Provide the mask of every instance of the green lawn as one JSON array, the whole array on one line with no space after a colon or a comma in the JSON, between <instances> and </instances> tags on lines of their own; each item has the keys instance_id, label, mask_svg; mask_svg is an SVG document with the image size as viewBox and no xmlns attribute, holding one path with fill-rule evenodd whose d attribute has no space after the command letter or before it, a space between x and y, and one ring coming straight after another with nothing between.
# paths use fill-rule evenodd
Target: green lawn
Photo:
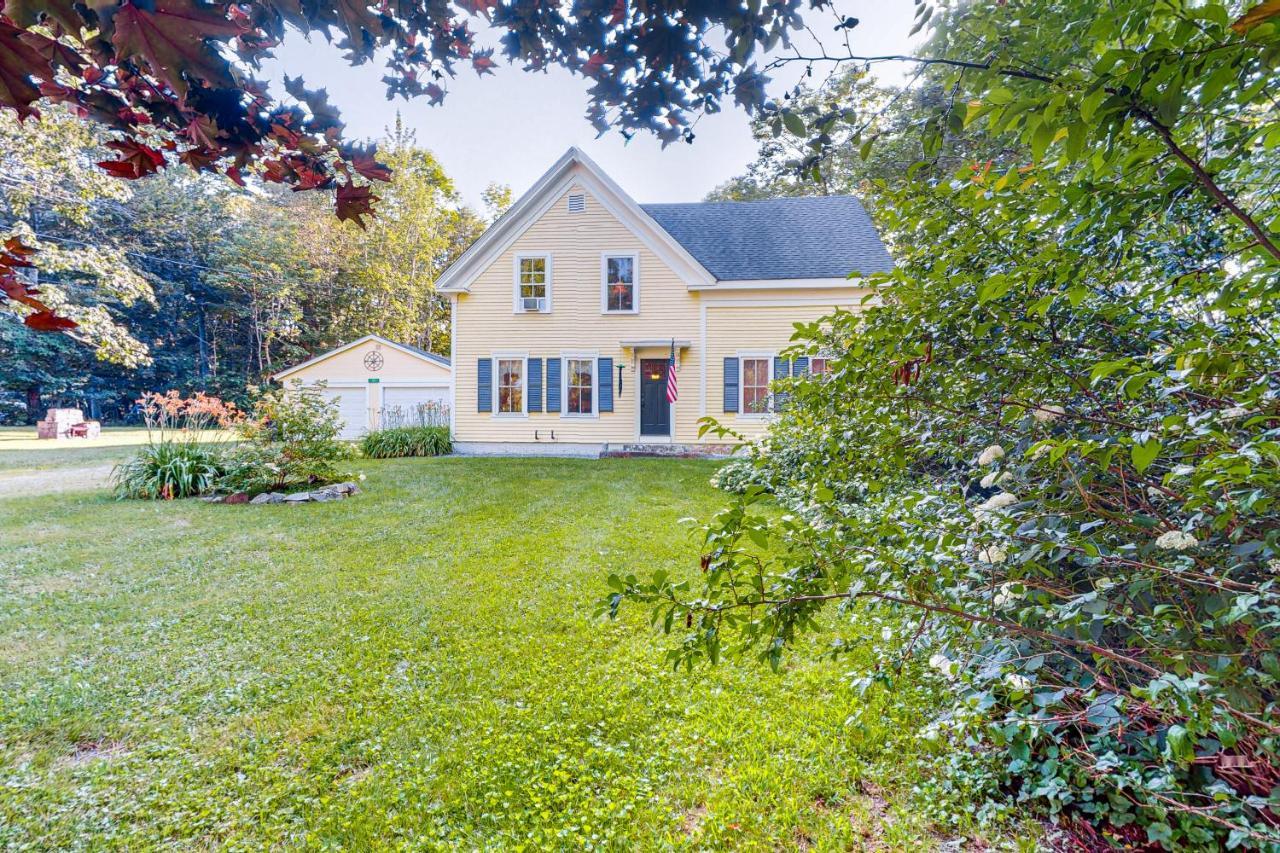
<instances>
[{"instance_id":1,"label":"green lawn","mask_svg":"<svg viewBox=\"0 0 1280 853\"><path fill-rule=\"evenodd\" d=\"M361 461L367 493L341 503L264 507L113 501L104 491L7 499L0 527L0 847L47 849L241 848L705 848L898 849L935 843L905 797L916 721L873 705L851 722L857 703L847 681L860 661L803 656L779 676L749 661L690 674L669 672L644 614L630 610L615 624L592 617L610 570L696 572L697 546L676 520L711 513L725 500L706 483L714 463L665 460L444 460Z\"/></svg>"},{"instance_id":2,"label":"green lawn","mask_svg":"<svg viewBox=\"0 0 1280 853\"><path fill-rule=\"evenodd\" d=\"M145 429L132 427L107 427L102 429L100 437L92 440L84 439L38 440L35 427L24 426L18 427L0 427L0 472L29 470L46 470L71 467L85 467L119 462L128 457L137 446L146 442L149 435ZM208 434L210 440L226 439L231 434L211 429Z\"/></svg>"}]
</instances>

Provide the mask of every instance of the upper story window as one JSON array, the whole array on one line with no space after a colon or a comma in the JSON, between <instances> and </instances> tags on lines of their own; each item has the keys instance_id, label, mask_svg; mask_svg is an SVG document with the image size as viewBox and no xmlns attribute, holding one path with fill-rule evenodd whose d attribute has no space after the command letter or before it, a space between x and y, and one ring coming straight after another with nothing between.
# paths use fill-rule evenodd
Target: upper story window
<instances>
[{"instance_id":1,"label":"upper story window","mask_svg":"<svg viewBox=\"0 0 1280 853\"><path fill-rule=\"evenodd\" d=\"M827 357L813 357L810 361L810 373L818 375L830 373L830 368Z\"/></svg>"},{"instance_id":2,"label":"upper story window","mask_svg":"<svg viewBox=\"0 0 1280 853\"><path fill-rule=\"evenodd\" d=\"M636 313L638 309L637 255L631 254L606 254L603 258L602 270L603 274L603 310L607 313Z\"/></svg>"},{"instance_id":3,"label":"upper story window","mask_svg":"<svg viewBox=\"0 0 1280 853\"><path fill-rule=\"evenodd\" d=\"M498 403L497 414L524 414L524 358L498 358L497 362L498 390Z\"/></svg>"},{"instance_id":4,"label":"upper story window","mask_svg":"<svg viewBox=\"0 0 1280 853\"><path fill-rule=\"evenodd\" d=\"M744 414L763 414L768 412L769 402L769 387L771 376L772 359L768 357L742 357L741 362L741 384L742 404L739 411Z\"/></svg>"},{"instance_id":5,"label":"upper story window","mask_svg":"<svg viewBox=\"0 0 1280 853\"><path fill-rule=\"evenodd\" d=\"M549 312L551 307L551 255L522 255L516 257L516 288L515 311L520 312Z\"/></svg>"}]
</instances>

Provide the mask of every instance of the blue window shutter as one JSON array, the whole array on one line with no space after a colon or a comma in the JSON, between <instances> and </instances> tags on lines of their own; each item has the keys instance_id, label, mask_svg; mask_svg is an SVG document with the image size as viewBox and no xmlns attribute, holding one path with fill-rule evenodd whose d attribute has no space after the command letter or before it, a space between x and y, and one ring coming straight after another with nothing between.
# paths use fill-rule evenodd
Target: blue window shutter
<instances>
[{"instance_id":1,"label":"blue window shutter","mask_svg":"<svg viewBox=\"0 0 1280 853\"><path fill-rule=\"evenodd\" d=\"M488 358L480 358L477 363L477 412L492 412L492 360Z\"/></svg>"},{"instance_id":2,"label":"blue window shutter","mask_svg":"<svg viewBox=\"0 0 1280 853\"><path fill-rule=\"evenodd\" d=\"M792 376L803 376L808 374L809 370L809 358L802 356L796 358L793 362L793 367Z\"/></svg>"},{"instance_id":3,"label":"blue window shutter","mask_svg":"<svg viewBox=\"0 0 1280 853\"><path fill-rule=\"evenodd\" d=\"M724 412L738 412L739 406L739 361L737 357L725 357L724 362L724 395L723 408Z\"/></svg>"},{"instance_id":4,"label":"blue window shutter","mask_svg":"<svg viewBox=\"0 0 1280 853\"><path fill-rule=\"evenodd\" d=\"M614 389L613 358L599 358L597 362L598 402L598 412L613 412Z\"/></svg>"},{"instance_id":5,"label":"blue window shutter","mask_svg":"<svg viewBox=\"0 0 1280 853\"><path fill-rule=\"evenodd\" d=\"M790 377L790 360L777 355L774 359L773 379L776 380L786 379ZM773 399L775 410L782 410L787 404L789 395L784 392L775 392Z\"/></svg>"},{"instance_id":6,"label":"blue window shutter","mask_svg":"<svg viewBox=\"0 0 1280 853\"><path fill-rule=\"evenodd\" d=\"M528 389L527 412L542 412L542 393L543 389L542 380L542 359L530 357L528 361Z\"/></svg>"},{"instance_id":7,"label":"blue window shutter","mask_svg":"<svg viewBox=\"0 0 1280 853\"><path fill-rule=\"evenodd\" d=\"M546 362L546 401L545 410L549 413L557 413L561 411L561 359L557 357L547 357Z\"/></svg>"}]
</instances>

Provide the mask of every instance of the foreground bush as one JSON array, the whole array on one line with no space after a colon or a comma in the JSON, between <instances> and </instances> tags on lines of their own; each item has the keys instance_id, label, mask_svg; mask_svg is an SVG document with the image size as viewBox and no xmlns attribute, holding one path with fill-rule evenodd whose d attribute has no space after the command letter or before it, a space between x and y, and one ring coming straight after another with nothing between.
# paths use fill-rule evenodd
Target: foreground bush
<instances>
[{"instance_id":1,"label":"foreground bush","mask_svg":"<svg viewBox=\"0 0 1280 853\"><path fill-rule=\"evenodd\" d=\"M420 457L445 455L451 452L452 446L448 426L422 426L420 427L402 427L380 430L366 434L359 443L362 455L371 458Z\"/></svg>"},{"instance_id":2,"label":"foreground bush","mask_svg":"<svg viewBox=\"0 0 1280 853\"><path fill-rule=\"evenodd\" d=\"M924 120L926 155L943 144L940 135L965 133L989 155L954 169L923 162L897 187L880 186L875 206L897 252L895 271L869 282L878 299L798 330L806 353L829 356L830 375L783 383L791 401L756 460L759 480L705 526L701 571L691 584L666 575L612 577L608 608L640 601L676 639L672 662L716 661L724 648L749 648L776 667L828 604L859 624L883 619L887 631L871 638L881 662L859 673L859 685L901 687L899 673L927 678L950 701L917 735L946 746L921 797L925 808L968 798L970 815L1030 808L1064 825L1080 849L1280 849L1280 236L1280 198L1269 191L1280 175L1280 107L1268 91L1280 26L1234 21L1242 9L1213 2L1190 4L1062 2L953 5L962 20L931 46L954 60L982 59L935 82L948 95L944 114ZM791 511L772 511L773 495Z\"/></svg>"}]
</instances>

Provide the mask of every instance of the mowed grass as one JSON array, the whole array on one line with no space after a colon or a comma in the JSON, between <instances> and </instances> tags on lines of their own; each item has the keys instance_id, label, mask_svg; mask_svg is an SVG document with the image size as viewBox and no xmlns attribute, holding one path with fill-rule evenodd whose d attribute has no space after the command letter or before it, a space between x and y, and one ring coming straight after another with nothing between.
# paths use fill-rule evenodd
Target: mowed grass
<instances>
[{"instance_id":1,"label":"mowed grass","mask_svg":"<svg viewBox=\"0 0 1280 853\"><path fill-rule=\"evenodd\" d=\"M920 722L887 705L860 707L848 679L864 660L826 661L813 648L777 675L751 660L688 673L671 673L645 613L631 609L616 623L593 616L610 571L697 571L697 543L677 520L709 515L725 502L707 483L715 463L671 460L495 460L444 458L356 463L368 475L365 494L346 501L302 506L241 506L113 501L105 492L9 499L0 526L0 847L39 849L271 848L847 849L925 847L933 840L908 803L910 746Z\"/></svg>"},{"instance_id":2,"label":"mowed grass","mask_svg":"<svg viewBox=\"0 0 1280 853\"><path fill-rule=\"evenodd\" d=\"M148 430L138 427L104 427L97 439L42 440L37 438L36 428L32 426L0 426L0 472L47 470L72 467L79 468L119 462L129 457L138 446L148 441ZM218 430L208 430L203 437L209 441L230 439L231 433Z\"/></svg>"}]
</instances>

